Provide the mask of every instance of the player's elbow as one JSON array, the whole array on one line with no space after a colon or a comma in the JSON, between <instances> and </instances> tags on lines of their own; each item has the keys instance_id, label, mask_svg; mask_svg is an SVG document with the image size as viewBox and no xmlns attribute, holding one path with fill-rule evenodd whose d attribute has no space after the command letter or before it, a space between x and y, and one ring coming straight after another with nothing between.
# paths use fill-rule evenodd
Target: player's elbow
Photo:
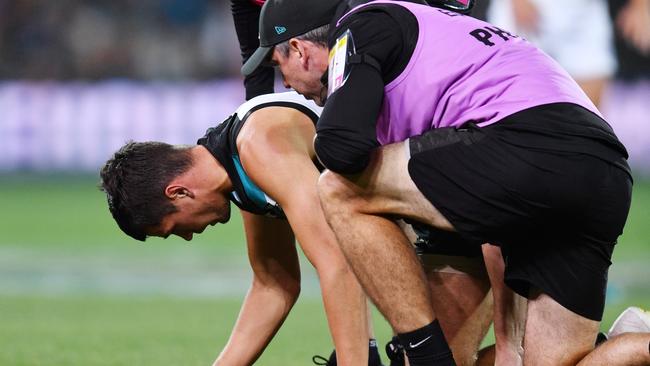
<instances>
[{"instance_id":1,"label":"player's elbow","mask_svg":"<svg viewBox=\"0 0 650 366\"><path fill-rule=\"evenodd\" d=\"M254 272L252 287L254 291L268 294L274 297L280 297L285 304L290 308L297 300L301 291L301 279L299 273L290 274L282 272L267 272L258 270Z\"/></svg>"},{"instance_id":2,"label":"player's elbow","mask_svg":"<svg viewBox=\"0 0 650 366\"><path fill-rule=\"evenodd\" d=\"M301 286L299 282L297 283L292 283L288 285L283 286L284 290L285 298L286 302L292 307L296 302L299 297L301 290Z\"/></svg>"},{"instance_id":3,"label":"player's elbow","mask_svg":"<svg viewBox=\"0 0 650 366\"><path fill-rule=\"evenodd\" d=\"M370 159L370 154L374 146L364 143L349 142L333 133L319 132L314 141L314 147L319 160L326 168L336 173L349 175L358 173L364 170L368 164Z\"/></svg>"},{"instance_id":4,"label":"player's elbow","mask_svg":"<svg viewBox=\"0 0 650 366\"><path fill-rule=\"evenodd\" d=\"M300 294L301 290L301 283L300 278L291 278L289 279L285 279L278 282L278 286L281 290L285 297L286 301L292 305L296 302Z\"/></svg>"}]
</instances>

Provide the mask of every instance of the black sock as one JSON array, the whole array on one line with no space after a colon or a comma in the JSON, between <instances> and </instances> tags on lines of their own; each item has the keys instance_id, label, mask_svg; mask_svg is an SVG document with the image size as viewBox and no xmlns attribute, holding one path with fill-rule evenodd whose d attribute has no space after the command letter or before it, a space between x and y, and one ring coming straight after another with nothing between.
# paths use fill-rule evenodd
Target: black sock
<instances>
[{"instance_id":1,"label":"black sock","mask_svg":"<svg viewBox=\"0 0 650 366\"><path fill-rule=\"evenodd\" d=\"M452 354L443 334L438 321L434 320L431 324L407 333L398 334L398 338L404 349L409 360L410 366L456 366Z\"/></svg>"},{"instance_id":2,"label":"black sock","mask_svg":"<svg viewBox=\"0 0 650 366\"><path fill-rule=\"evenodd\" d=\"M382 366L380 355L377 347L377 343L376 340L371 338L369 341L369 360L368 365L371 366Z\"/></svg>"}]
</instances>

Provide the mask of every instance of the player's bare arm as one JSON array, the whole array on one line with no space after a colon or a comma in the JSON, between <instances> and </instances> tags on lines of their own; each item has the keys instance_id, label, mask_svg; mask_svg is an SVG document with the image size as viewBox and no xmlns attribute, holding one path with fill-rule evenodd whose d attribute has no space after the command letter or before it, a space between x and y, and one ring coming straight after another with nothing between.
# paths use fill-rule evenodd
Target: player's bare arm
<instances>
[{"instance_id":1,"label":"player's bare arm","mask_svg":"<svg viewBox=\"0 0 650 366\"><path fill-rule=\"evenodd\" d=\"M242 305L239 315L228 342L214 365L251 365L258 358L282 324L298 297L300 290L300 272L297 253L292 230L285 221L241 211L243 219L249 259L253 272L253 281Z\"/></svg>"},{"instance_id":2,"label":"player's bare arm","mask_svg":"<svg viewBox=\"0 0 650 366\"><path fill-rule=\"evenodd\" d=\"M252 180L282 207L297 239L306 256L315 267L320 280L323 299L330 329L337 352L339 365L359 365L367 363L367 322L365 297L354 275L348 266L321 209L317 192L318 170L313 163L314 155L312 140L315 133L313 122L305 115L296 110L279 107L270 107L254 112L240 133L237 143L242 164Z\"/></svg>"}]
</instances>

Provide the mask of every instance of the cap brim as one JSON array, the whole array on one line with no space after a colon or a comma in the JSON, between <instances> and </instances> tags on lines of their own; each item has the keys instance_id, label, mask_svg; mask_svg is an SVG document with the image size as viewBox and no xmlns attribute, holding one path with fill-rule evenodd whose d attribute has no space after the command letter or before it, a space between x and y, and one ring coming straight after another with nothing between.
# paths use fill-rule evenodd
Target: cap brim
<instances>
[{"instance_id":1,"label":"cap brim","mask_svg":"<svg viewBox=\"0 0 650 366\"><path fill-rule=\"evenodd\" d=\"M244 64L241 69L241 73L245 76L247 76L253 73L266 59L273 48L272 46L270 47L259 47Z\"/></svg>"}]
</instances>

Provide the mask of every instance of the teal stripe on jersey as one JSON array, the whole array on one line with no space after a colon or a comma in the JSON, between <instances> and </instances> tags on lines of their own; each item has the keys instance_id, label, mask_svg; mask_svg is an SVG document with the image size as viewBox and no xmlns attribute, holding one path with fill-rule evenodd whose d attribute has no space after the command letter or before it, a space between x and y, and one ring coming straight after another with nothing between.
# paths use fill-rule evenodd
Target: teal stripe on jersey
<instances>
[{"instance_id":1,"label":"teal stripe on jersey","mask_svg":"<svg viewBox=\"0 0 650 366\"><path fill-rule=\"evenodd\" d=\"M238 174L240 178L246 194L258 207L263 208L268 204L265 193L254 183L252 181L245 172L238 156L239 155L232 155L233 161Z\"/></svg>"}]
</instances>

